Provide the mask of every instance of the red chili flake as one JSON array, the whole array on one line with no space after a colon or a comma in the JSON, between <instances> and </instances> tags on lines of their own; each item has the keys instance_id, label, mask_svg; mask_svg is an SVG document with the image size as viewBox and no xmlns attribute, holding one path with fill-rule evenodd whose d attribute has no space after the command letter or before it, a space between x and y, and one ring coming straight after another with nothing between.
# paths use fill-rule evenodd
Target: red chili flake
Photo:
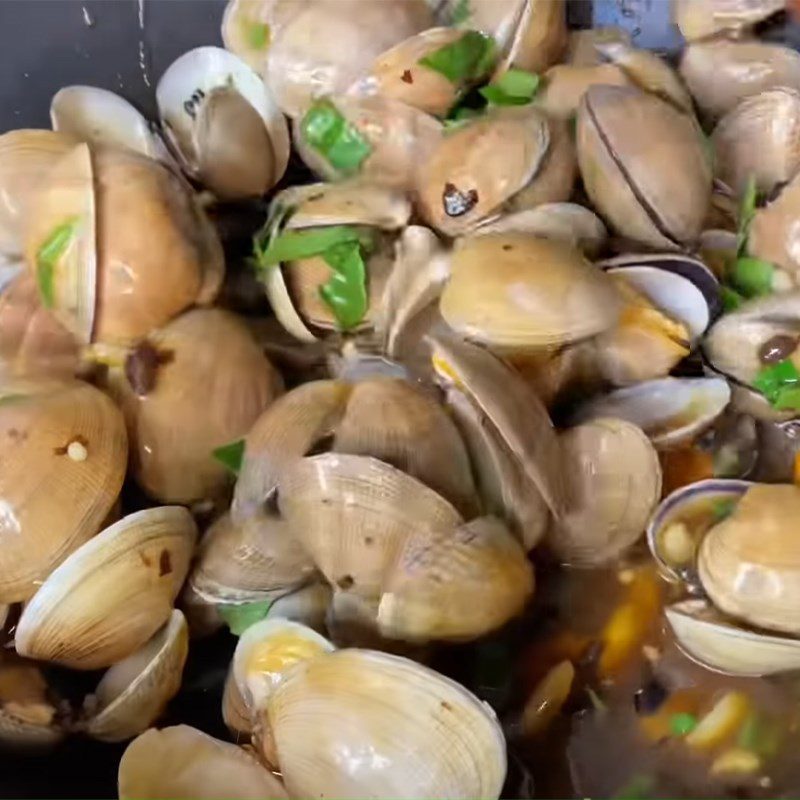
<instances>
[{"instance_id":1,"label":"red chili flake","mask_svg":"<svg viewBox=\"0 0 800 800\"><path fill-rule=\"evenodd\" d=\"M463 191L453 184L449 182L445 184L442 199L444 209L446 214L451 217L456 217L461 216L467 213L476 205L479 200L479 196L477 190L473 189Z\"/></svg>"},{"instance_id":2,"label":"red chili flake","mask_svg":"<svg viewBox=\"0 0 800 800\"><path fill-rule=\"evenodd\" d=\"M409 84L413 84L413 76L410 70L406 69L401 76L401 80L405 83Z\"/></svg>"}]
</instances>

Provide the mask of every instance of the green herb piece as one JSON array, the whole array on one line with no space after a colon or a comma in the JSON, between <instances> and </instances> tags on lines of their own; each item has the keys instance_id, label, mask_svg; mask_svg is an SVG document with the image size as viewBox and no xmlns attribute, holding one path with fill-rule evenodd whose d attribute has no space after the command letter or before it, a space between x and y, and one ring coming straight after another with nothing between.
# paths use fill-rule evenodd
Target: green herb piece
<instances>
[{"instance_id":1,"label":"green herb piece","mask_svg":"<svg viewBox=\"0 0 800 800\"><path fill-rule=\"evenodd\" d=\"M73 218L57 226L47 237L36 253L36 274L39 291L44 307L50 309L55 305L55 288L54 284L55 272L57 265L70 243L75 232L77 224L77 218Z\"/></svg>"},{"instance_id":2,"label":"green herb piece","mask_svg":"<svg viewBox=\"0 0 800 800\"><path fill-rule=\"evenodd\" d=\"M223 604L217 606L217 611L228 626L232 634L239 636L248 628L267 617L271 604L270 600L259 602L236 605Z\"/></svg>"},{"instance_id":3,"label":"green herb piece","mask_svg":"<svg viewBox=\"0 0 800 800\"><path fill-rule=\"evenodd\" d=\"M522 105L529 104L539 88L540 79L537 74L518 69L512 68L502 75L498 81L480 89L480 94L492 105L501 106Z\"/></svg>"},{"instance_id":4,"label":"green herb piece","mask_svg":"<svg viewBox=\"0 0 800 800\"><path fill-rule=\"evenodd\" d=\"M748 256L741 256L730 265L727 277L732 286L745 298L750 298L770 294L772 290L772 284L774 272L774 268L771 263Z\"/></svg>"},{"instance_id":5,"label":"green herb piece","mask_svg":"<svg viewBox=\"0 0 800 800\"><path fill-rule=\"evenodd\" d=\"M800 379L800 373L791 360L786 359L776 364L767 366L758 373L753 381L753 386L761 392L772 404L776 401L782 389L796 385Z\"/></svg>"},{"instance_id":6,"label":"green herb piece","mask_svg":"<svg viewBox=\"0 0 800 800\"><path fill-rule=\"evenodd\" d=\"M459 25L465 22L471 15L471 10L469 0L458 0L458 1L452 11L451 16L451 25Z\"/></svg>"},{"instance_id":7,"label":"green herb piece","mask_svg":"<svg viewBox=\"0 0 800 800\"><path fill-rule=\"evenodd\" d=\"M457 40L420 59L418 63L440 73L454 84L462 84L478 80L490 70L496 58L496 47L493 39L477 31L469 30Z\"/></svg>"},{"instance_id":8,"label":"green herb piece","mask_svg":"<svg viewBox=\"0 0 800 800\"><path fill-rule=\"evenodd\" d=\"M262 267L270 267L282 262L301 260L323 254L332 247L343 244L360 244L369 249L374 241L368 232L353 226L338 225L298 230L287 230L279 234L260 255L259 262Z\"/></svg>"},{"instance_id":9,"label":"green herb piece","mask_svg":"<svg viewBox=\"0 0 800 800\"><path fill-rule=\"evenodd\" d=\"M249 47L256 50L263 50L268 46L270 39L270 28L268 24L255 21L246 21L245 26L246 36Z\"/></svg>"},{"instance_id":10,"label":"green herb piece","mask_svg":"<svg viewBox=\"0 0 800 800\"><path fill-rule=\"evenodd\" d=\"M240 439L212 450L212 457L221 464L229 471L235 475L238 475L240 471L245 448L245 439Z\"/></svg>"},{"instance_id":11,"label":"green herb piece","mask_svg":"<svg viewBox=\"0 0 800 800\"><path fill-rule=\"evenodd\" d=\"M755 214L757 195L755 176L751 174L748 179L740 204L738 219L737 240L737 254L742 255L746 252L746 246L750 225Z\"/></svg>"},{"instance_id":12,"label":"green herb piece","mask_svg":"<svg viewBox=\"0 0 800 800\"><path fill-rule=\"evenodd\" d=\"M616 793L613 796L613 800L649 800L653 789L655 785L655 781L653 777L649 775L635 775Z\"/></svg>"},{"instance_id":13,"label":"green herb piece","mask_svg":"<svg viewBox=\"0 0 800 800\"><path fill-rule=\"evenodd\" d=\"M720 288L720 293L724 311L728 313L737 309L744 303L746 299L736 291L726 286L722 285Z\"/></svg>"},{"instance_id":14,"label":"green herb piece","mask_svg":"<svg viewBox=\"0 0 800 800\"><path fill-rule=\"evenodd\" d=\"M322 99L312 104L301 121L301 134L307 143L321 154L338 171L348 174L356 172L363 162L372 152L372 146L356 127L347 121L330 100Z\"/></svg>"},{"instance_id":15,"label":"green herb piece","mask_svg":"<svg viewBox=\"0 0 800 800\"><path fill-rule=\"evenodd\" d=\"M678 736L684 736L691 732L697 726L698 722L696 715L686 712L674 714L670 719L669 726L673 735Z\"/></svg>"},{"instance_id":16,"label":"green herb piece","mask_svg":"<svg viewBox=\"0 0 800 800\"><path fill-rule=\"evenodd\" d=\"M715 522L718 522L723 520L732 514L736 506L736 501L732 499L723 499L715 501L712 505L712 512Z\"/></svg>"},{"instance_id":17,"label":"green herb piece","mask_svg":"<svg viewBox=\"0 0 800 800\"><path fill-rule=\"evenodd\" d=\"M776 410L800 410L800 386L784 386L779 389L772 404Z\"/></svg>"},{"instance_id":18,"label":"green herb piece","mask_svg":"<svg viewBox=\"0 0 800 800\"><path fill-rule=\"evenodd\" d=\"M348 330L357 326L363 319L367 312L366 269L361 253L361 248L358 242L347 242L333 245L322 256L333 271L329 281L319 287L319 292L323 300L331 309L341 329Z\"/></svg>"},{"instance_id":19,"label":"green herb piece","mask_svg":"<svg viewBox=\"0 0 800 800\"><path fill-rule=\"evenodd\" d=\"M0 395L0 407L18 402L27 398L29 396L24 394L18 393L8 393L10 394Z\"/></svg>"}]
</instances>

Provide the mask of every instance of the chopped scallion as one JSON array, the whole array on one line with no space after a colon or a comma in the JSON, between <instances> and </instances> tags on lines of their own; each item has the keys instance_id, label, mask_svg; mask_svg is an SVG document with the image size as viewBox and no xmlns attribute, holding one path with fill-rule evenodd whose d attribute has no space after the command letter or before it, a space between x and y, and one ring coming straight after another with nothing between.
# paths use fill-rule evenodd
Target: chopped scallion
<instances>
[{"instance_id":1,"label":"chopped scallion","mask_svg":"<svg viewBox=\"0 0 800 800\"><path fill-rule=\"evenodd\" d=\"M791 359L786 359L778 363L764 367L756 376L752 385L761 392L772 404L776 403L781 392L788 388L794 388L800 380L800 374Z\"/></svg>"},{"instance_id":2,"label":"chopped scallion","mask_svg":"<svg viewBox=\"0 0 800 800\"><path fill-rule=\"evenodd\" d=\"M364 161L372 152L372 146L356 127L349 123L330 100L322 99L313 103L301 121L301 133L306 142L317 151L338 171L347 174L355 173Z\"/></svg>"},{"instance_id":3,"label":"chopped scallion","mask_svg":"<svg viewBox=\"0 0 800 800\"><path fill-rule=\"evenodd\" d=\"M771 263L748 256L740 256L731 265L728 272L728 279L735 290L745 298L750 298L770 294L772 290L772 285L775 269Z\"/></svg>"},{"instance_id":4,"label":"chopped scallion","mask_svg":"<svg viewBox=\"0 0 800 800\"><path fill-rule=\"evenodd\" d=\"M271 605L271 601L258 602L235 605L222 604L217 606L217 611L228 626L232 634L239 636L249 627L267 617Z\"/></svg>"},{"instance_id":5,"label":"chopped scallion","mask_svg":"<svg viewBox=\"0 0 800 800\"><path fill-rule=\"evenodd\" d=\"M54 228L39 248L36 254L36 275L39 291L44 307L50 309L55 305L55 271L59 261L68 247L75 232L78 218L72 218Z\"/></svg>"},{"instance_id":6,"label":"chopped scallion","mask_svg":"<svg viewBox=\"0 0 800 800\"><path fill-rule=\"evenodd\" d=\"M235 475L238 475L241 468L245 447L245 443L244 439L240 439L217 448L212 451L212 457L221 464L229 471Z\"/></svg>"},{"instance_id":7,"label":"chopped scallion","mask_svg":"<svg viewBox=\"0 0 800 800\"><path fill-rule=\"evenodd\" d=\"M539 87L540 79L537 74L518 69L510 69L495 82L480 89L480 94L492 105L500 106L523 105L530 103Z\"/></svg>"},{"instance_id":8,"label":"chopped scallion","mask_svg":"<svg viewBox=\"0 0 800 800\"><path fill-rule=\"evenodd\" d=\"M296 261L322 254L337 245L350 243L361 244L368 248L371 246L372 240L368 233L363 230L353 226L338 225L297 230L286 230L279 234L258 257L261 267L270 267L282 262Z\"/></svg>"},{"instance_id":9,"label":"chopped scallion","mask_svg":"<svg viewBox=\"0 0 800 800\"><path fill-rule=\"evenodd\" d=\"M490 71L496 59L497 50L493 39L477 31L468 30L457 40L420 59L418 63L440 73L454 84L462 84L477 81Z\"/></svg>"},{"instance_id":10,"label":"chopped scallion","mask_svg":"<svg viewBox=\"0 0 800 800\"><path fill-rule=\"evenodd\" d=\"M670 719L670 729L673 735L678 736L685 736L695 729L698 723L697 716L687 712L682 712L673 715Z\"/></svg>"},{"instance_id":11,"label":"chopped scallion","mask_svg":"<svg viewBox=\"0 0 800 800\"><path fill-rule=\"evenodd\" d=\"M360 323L366 314L368 303L366 289L366 269L361 253L361 248L358 242L345 242L330 247L322 256L333 271L329 281L319 287L320 296L331 309L340 327L344 330L352 329Z\"/></svg>"}]
</instances>

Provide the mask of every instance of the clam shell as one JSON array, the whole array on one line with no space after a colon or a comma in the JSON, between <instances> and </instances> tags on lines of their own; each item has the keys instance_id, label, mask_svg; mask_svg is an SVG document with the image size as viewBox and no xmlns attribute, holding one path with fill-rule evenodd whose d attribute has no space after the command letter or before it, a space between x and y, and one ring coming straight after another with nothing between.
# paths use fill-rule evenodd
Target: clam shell
<instances>
[{"instance_id":1,"label":"clam shell","mask_svg":"<svg viewBox=\"0 0 800 800\"><path fill-rule=\"evenodd\" d=\"M597 566L615 561L640 538L652 511L661 496L662 474L657 452L640 428L621 419L599 418L567 430L560 437L568 486L569 510L561 519L553 522L547 536L547 543L558 558L567 563L582 566Z\"/></svg>"},{"instance_id":2,"label":"clam shell","mask_svg":"<svg viewBox=\"0 0 800 800\"><path fill-rule=\"evenodd\" d=\"M726 381L720 378L681 378L667 377L616 390L609 394L584 403L577 412L576 418L578 422L601 417L615 417L629 421L638 426L645 432L656 447L667 447L689 441L712 423L722 412L730 400L730 389Z\"/></svg>"},{"instance_id":3,"label":"clam shell","mask_svg":"<svg viewBox=\"0 0 800 800\"><path fill-rule=\"evenodd\" d=\"M462 521L460 515L446 500L417 480L389 465L370 457L331 453L297 460L284 471L279 484L278 497L280 511L320 570L331 584L365 597L374 597L380 594L383 584L409 535L430 536L441 530L451 530Z\"/></svg>"},{"instance_id":4,"label":"clam shell","mask_svg":"<svg viewBox=\"0 0 800 800\"><path fill-rule=\"evenodd\" d=\"M231 733L236 743L243 737L247 740L254 733L254 724L251 717L251 713L244 700L235 680L232 665L228 671L224 686L222 702L222 714L223 720Z\"/></svg>"},{"instance_id":5,"label":"clam shell","mask_svg":"<svg viewBox=\"0 0 800 800\"><path fill-rule=\"evenodd\" d=\"M94 693L100 706L86 723L85 731L92 737L103 741L116 742L131 738L143 732L161 715L169 701L179 690L184 666L188 653L188 625L181 611L174 610L165 626L160 630L140 649L110 668L104 675Z\"/></svg>"},{"instance_id":6,"label":"clam shell","mask_svg":"<svg viewBox=\"0 0 800 800\"><path fill-rule=\"evenodd\" d=\"M437 532L432 538L427 531L420 536L410 535L385 583L377 614L379 630L386 637L414 641L475 639L499 628L522 611L534 588L533 571L520 544L500 520L493 517L479 517L453 530Z\"/></svg>"},{"instance_id":7,"label":"clam shell","mask_svg":"<svg viewBox=\"0 0 800 800\"><path fill-rule=\"evenodd\" d=\"M800 196L800 173L783 188L778 196L765 206L757 210L749 228L748 251L751 256L767 261L787 271L796 284L800 273L800 256L798 256L798 234L795 223Z\"/></svg>"},{"instance_id":8,"label":"clam shell","mask_svg":"<svg viewBox=\"0 0 800 800\"><path fill-rule=\"evenodd\" d=\"M735 192L742 195L751 176L759 193L770 195L777 186L790 180L800 167L800 92L786 87L779 87L747 98L722 118L714 130L711 141L714 148L715 175Z\"/></svg>"},{"instance_id":9,"label":"clam shell","mask_svg":"<svg viewBox=\"0 0 800 800\"><path fill-rule=\"evenodd\" d=\"M125 99L111 91L94 86L74 85L62 88L53 97L50 108L50 114L53 130L63 133L92 145L105 144L129 148L151 158L169 161L170 157L163 143L144 116Z\"/></svg>"},{"instance_id":10,"label":"clam shell","mask_svg":"<svg viewBox=\"0 0 800 800\"><path fill-rule=\"evenodd\" d=\"M800 640L788 637L781 637L749 630L736 625L718 613L703 600L687 600L665 608L665 615L682 650L689 658L707 668L724 674L748 677L772 675L797 670L800 666Z\"/></svg>"},{"instance_id":11,"label":"clam shell","mask_svg":"<svg viewBox=\"0 0 800 800\"><path fill-rule=\"evenodd\" d=\"M534 104L552 118L568 121L576 113L581 100L588 89L596 85L611 85L628 86L631 82L622 69L616 65L606 63L593 65L584 65L562 64L551 67L544 75L544 85L534 98Z\"/></svg>"},{"instance_id":12,"label":"clam shell","mask_svg":"<svg viewBox=\"0 0 800 800\"><path fill-rule=\"evenodd\" d=\"M159 730L150 729L135 739L124 752L119 765L118 788L120 800L161 800L166 797L218 798L223 796L232 800L275 800L288 797L280 781L242 748L213 738L185 724Z\"/></svg>"},{"instance_id":13,"label":"clam shell","mask_svg":"<svg viewBox=\"0 0 800 800\"><path fill-rule=\"evenodd\" d=\"M321 633L326 631L325 621L327 613L332 601L332 591L330 586L322 580L315 581L299 588L288 594L282 596L272 602L269 609L268 618L281 618L300 623Z\"/></svg>"},{"instance_id":14,"label":"clam shell","mask_svg":"<svg viewBox=\"0 0 800 800\"><path fill-rule=\"evenodd\" d=\"M565 63L574 66L597 66L602 60L596 46L606 42L619 42L625 44L631 44L630 32L622 28L613 26L595 27L586 29L570 30L568 48L564 58Z\"/></svg>"},{"instance_id":15,"label":"clam shell","mask_svg":"<svg viewBox=\"0 0 800 800\"><path fill-rule=\"evenodd\" d=\"M48 685L41 670L36 664L22 660L4 651L0 671L0 745L12 751L32 752L49 748L64 738L66 731L55 718L56 710L48 697Z\"/></svg>"},{"instance_id":16,"label":"clam shell","mask_svg":"<svg viewBox=\"0 0 800 800\"><path fill-rule=\"evenodd\" d=\"M366 795L379 797L440 798L471 797L498 798L506 773L506 748L501 729L491 709L458 684L408 659L371 651L347 649L303 663L273 694L267 708L283 778L292 796L332 798ZM374 756L354 770L342 769L341 750L343 741L355 753L367 748Z\"/></svg>"},{"instance_id":17,"label":"clam shell","mask_svg":"<svg viewBox=\"0 0 800 800\"><path fill-rule=\"evenodd\" d=\"M450 279L442 294L440 305L442 317L460 336L496 349L519 352L536 348L562 345L595 335L615 325L621 308L621 302L613 283L584 259L580 252L563 243L519 233L505 233L466 238L453 253ZM492 264L492 270L486 269L486 264Z\"/></svg>"},{"instance_id":18,"label":"clam shell","mask_svg":"<svg viewBox=\"0 0 800 800\"><path fill-rule=\"evenodd\" d=\"M565 0L524 0L518 22L507 54L496 71L500 74L513 67L539 73L558 62L567 45L568 35Z\"/></svg>"},{"instance_id":19,"label":"clam shell","mask_svg":"<svg viewBox=\"0 0 800 800\"><path fill-rule=\"evenodd\" d=\"M182 507L159 507L131 514L108 528L78 549L51 573L24 609L16 629L15 643L18 654L64 665L76 669L93 669L109 666L130 655L147 641L169 618L173 603L186 576L196 536L196 528L190 513Z\"/></svg>"},{"instance_id":20,"label":"clam shell","mask_svg":"<svg viewBox=\"0 0 800 800\"><path fill-rule=\"evenodd\" d=\"M199 168L199 179L216 178L209 185L212 191L219 191L228 198L262 194L278 182L286 171L291 147L288 127L272 94L256 72L234 54L221 48L206 46L189 51L173 62L160 79L156 89L156 98L161 119L177 146L185 162ZM199 126L207 100L214 96L214 89L232 88L262 120L266 137L245 136L250 120L241 110L229 119L228 138L235 140L234 133L243 138L237 143L245 152L223 148L224 139L198 139ZM239 186L230 184L230 177L214 171L214 162L224 155L232 159L224 163L242 169ZM247 180L245 166L249 163L252 170L264 175L266 181L258 186ZM257 168L265 157L272 162L271 169Z\"/></svg>"},{"instance_id":21,"label":"clam shell","mask_svg":"<svg viewBox=\"0 0 800 800\"><path fill-rule=\"evenodd\" d=\"M0 506L5 509L0 526L5 544L0 550L0 601L9 603L28 599L59 563L97 532L115 502L124 478L127 452L124 422L114 405L102 392L85 383L51 384L16 381L4 385L0 391L0 428L6 455L0 464Z\"/></svg>"},{"instance_id":22,"label":"clam shell","mask_svg":"<svg viewBox=\"0 0 800 800\"><path fill-rule=\"evenodd\" d=\"M723 31L740 32L742 28L749 27L785 9L785 0L711 0L699 4L693 0L675 0L673 7L673 19L688 42L708 37Z\"/></svg>"}]
</instances>

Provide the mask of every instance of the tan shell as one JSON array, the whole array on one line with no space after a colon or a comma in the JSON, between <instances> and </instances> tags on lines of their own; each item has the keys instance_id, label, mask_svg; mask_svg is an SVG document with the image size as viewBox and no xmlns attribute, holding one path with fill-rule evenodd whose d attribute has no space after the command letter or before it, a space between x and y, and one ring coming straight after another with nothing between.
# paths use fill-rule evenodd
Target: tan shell
<instances>
[{"instance_id":1,"label":"tan shell","mask_svg":"<svg viewBox=\"0 0 800 800\"><path fill-rule=\"evenodd\" d=\"M485 798L492 800L499 796L506 770L505 741L492 709L454 682L408 659L365 650L347 649L305 662L272 694L267 711L283 776L291 796L330 798L362 796L420 798ZM342 753L369 751L372 758L344 764Z\"/></svg>"},{"instance_id":2,"label":"tan shell","mask_svg":"<svg viewBox=\"0 0 800 800\"><path fill-rule=\"evenodd\" d=\"M429 225L444 234L454 236L462 233L494 211L530 182L542 165L549 145L550 136L547 121L544 116L532 109L496 111L446 135L428 160L421 164L417 192L420 214ZM465 202L456 208L456 215L448 214L446 199L460 195Z\"/></svg>"},{"instance_id":3,"label":"tan shell","mask_svg":"<svg viewBox=\"0 0 800 800\"><path fill-rule=\"evenodd\" d=\"M680 64L680 73L699 107L707 116L716 119L731 111L745 98L776 87L782 86L800 90L800 54L786 46L754 40L735 41L721 39L691 44L685 48Z\"/></svg>"},{"instance_id":4,"label":"tan shell","mask_svg":"<svg viewBox=\"0 0 800 800\"><path fill-rule=\"evenodd\" d=\"M162 800L166 798L194 798L198 800L212 800L223 796L232 800L277 800L288 797L282 783L242 748L213 738L185 724L159 730L150 729L134 740L123 753L119 766L118 789L120 800Z\"/></svg>"},{"instance_id":5,"label":"tan shell","mask_svg":"<svg viewBox=\"0 0 800 800\"><path fill-rule=\"evenodd\" d=\"M519 20L507 54L502 61L498 71L501 73L512 67L537 73L541 73L558 61L567 45L568 37L565 0L524 0Z\"/></svg>"},{"instance_id":6,"label":"tan shell","mask_svg":"<svg viewBox=\"0 0 800 800\"><path fill-rule=\"evenodd\" d=\"M161 501L187 503L216 497L230 480L225 467L213 458L212 451L244 436L261 414L282 390L282 381L242 322L229 312L214 310L192 310L150 336L146 344L129 354L124 375L118 369L109 379L125 414L131 443L131 470L135 478L148 493ZM151 387L137 379L139 364L153 382ZM152 352L160 363L152 364Z\"/></svg>"},{"instance_id":7,"label":"tan shell","mask_svg":"<svg viewBox=\"0 0 800 800\"><path fill-rule=\"evenodd\" d=\"M617 291L610 279L586 261L578 251L562 243L519 233L481 235L465 239L452 257L452 276L442 295L440 306L443 318L461 336L494 348L516 351L566 344L600 333L614 324L621 309Z\"/></svg>"},{"instance_id":8,"label":"tan shell","mask_svg":"<svg viewBox=\"0 0 800 800\"><path fill-rule=\"evenodd\" d=\"M595 27L570 31L568 45L564 58L564 62L569 65L582 67L589 66L597 66L602 60L596 46L608 42L619 42L625 44L631 44L631 38L628 31L619 27L609 26L607 27Z\"/></svg>"},{"instance_id":9,"label":"tan shell","mask_svg":"<svg viewBox=\"0 0 800 800\"><path fill-rule=\"evenodd\" d=\"M0 391L0 432L6 456L0 463L0 505L5 509L0 526L5 541L0 553L0 601L9 603L29 599L44 579L74 550L95 535L115 502L124 478L127 450L125 431L121 416L110 400L94 387L82 383L54 384L30 384L15 382L4 385Z\"/></svg>"},{"instance_id":10,"label":"tan shell","mask_svg":"<svg viewBox=\"0 0 800 800\"><path fill-rule=\"evenodd\" d=\"M800 488L792 485L756 484L747 491L730 516L712 528L702 541L698 557L698 571L703 587L716 607L725 613L764 629L797 635L800 631L800 624L796 612L798 602L800 563L796 548L798 517L800 510Z\"/></svg>"},{"instance_id":11,"label":"tan shell","mask_svg":"<svg viewBox=\"0 0 800 800\"><path fill-rule=\"evenodd\" d=\"M543 80L544 86L537 94L534 100L534 104L553 118L567 121L575 114L586 91L592 86L605 84L625 86L630 85L630 81L621 68L613 64L604 63L590 66L583 66L568 64L556 65L546 72Z\"/></svg>"},{"instance_id":12,"label":"tan shell","mask_svg":"<svg viewBox=\"0 0 800 800\"><path fill-rule=\"evenodd\" d=\"M331 584L365 597L375 597L380 594L384 581L408 537L413 534L424 537L440 530L451 530L462 521L460 515L447 501L415 479L389 465L370 457L331 453L297 460L284 471L279 485L278 498L280 511L320 570Z\"/></svg>"},{"instance_id":13,"label":"tan shell","mask_svg":"<svg viewBox=\"0 0 800 800\"><path fill-rule=\"evenodd\" d=\"M702 39L724 31L738 32L784 9L786 4L785 0L705 0L701 3L694 0L674 0L672 6L674 20L686 40L690 42L698 39Z\"/></svg>"},{"instance_id":14,"label":"tan shell","mask_svg":"<svg viewBox=\"0 0 800 800\"><path fill-rule=\"evenodd\" d=\"M106 672L95 690L93 699L96 704L85 727L86 732L92 737L103 741L116 742L131 738L145 731L163 712L167 704L180 688L183 669L188 653L188 626L182 612L175 610L166 625L138 650L113 666Z\"/></svg>"},{"instance_id":15,"label":"tan shell","mask_svg":"<svg viewBox=\"0 0 800 800\"><path fill-rule=\"evenodd\" d=\"M500 627L521 612L534 588L533 571L519 543L501 521L493 517L479 517L454 530L409 537L385 584L377 615L379 629L385 636L413 641L475 639Z\"/></svg>"},{"instance_id":16,"label":"tan shell","mask_svg":"<svg viewBox=\"0 0 800 800\"><path fill-rule=\"evenodd\" d=\"M636 426L621 419L597 419L566 431L560 437L564 458L564 469L569 489L569 504L567 513L551 525L547 539L550 548L562 561L581 566L596 566L613 562L638 540L643 533L649 517L661 497L662 475L658 455L646 435Z\"/></svg>"},{"instance_id":17,"label":"tan shell","mask_svg":"<svg viewBox=\"0 0 800 800\"><path fill-rule=\"evenodd\" d=\"M601 215L622 235L656 248L675 249L681 245L691 243L699 236L711 195L711 170L695 123L668 104L653 96L632 88L605 86L595 86L585 94L579 109L577 126L578 158L585 188Z\"/></svg>"},{"instance_id":18,"label":"tan shell","mask_svg":"<svg viewBox=\"0 0 800 800\"><path fill-rule=\"evenodd\" d=\"M735 192L741 195L752 175L759 193L770 195L777 185L790 181L800 166L800 91L780 87L747 98L721 120L715 129L712 138L716 176Z\"/></svg>"},{"instance_id":19,"label":"tan shell","mask_svg":"<svg viewBox=\"0 0 800 800\"><path fill-rule=\"evenodd\" d=\"M253 733L254 727L250 712L244 700L234 677L232 665L228 671L224 686L222 702L222 718L237 744L243 739L247 741Z\"/></svg>"},{"instance_id":20,"label":"tan shell","mask_svg":"<svg viewBox=\"0 0 800 800\"><path fill-rule=\"evenodd\" d=\"M222 603L256 602L286 591L307 581L314 572L314 564L302 549L287 524L275 515L257 514L236 525L232 523L229 514L225 514L216 521L205 534L199 547L196 561L189 579L195 592L213 602Z\"/></svg>"},{"instance_id":21,"label":"tan shell","mask_svg":"<svg viewBox=\"0 0 800 800\"><path fill-rule=\"evenodd\" d=\"M750 255L767 261L787 271L794 280L800 272L800 256L797 244L798 231L795 223L800 202L800 173L784 187L776 199L757 210L749 229L748 250Z\"/></svg>"},{"instance_id":22,"label":"tan shell","mask_svg":"<svg viewBox=\"0 0 800 800\"><path fill-rule=\"evenodd\" d=\"M196 528L189 511L180 507L158 507L132 514L119 521L85 544L52 572L24 609L15 632L16 649L21 655L58 663L77 669L95 669L111 665L130 655L150 638L169 618L173 603L186 576L196 536Z\"/></svg>"}]
</instances>

